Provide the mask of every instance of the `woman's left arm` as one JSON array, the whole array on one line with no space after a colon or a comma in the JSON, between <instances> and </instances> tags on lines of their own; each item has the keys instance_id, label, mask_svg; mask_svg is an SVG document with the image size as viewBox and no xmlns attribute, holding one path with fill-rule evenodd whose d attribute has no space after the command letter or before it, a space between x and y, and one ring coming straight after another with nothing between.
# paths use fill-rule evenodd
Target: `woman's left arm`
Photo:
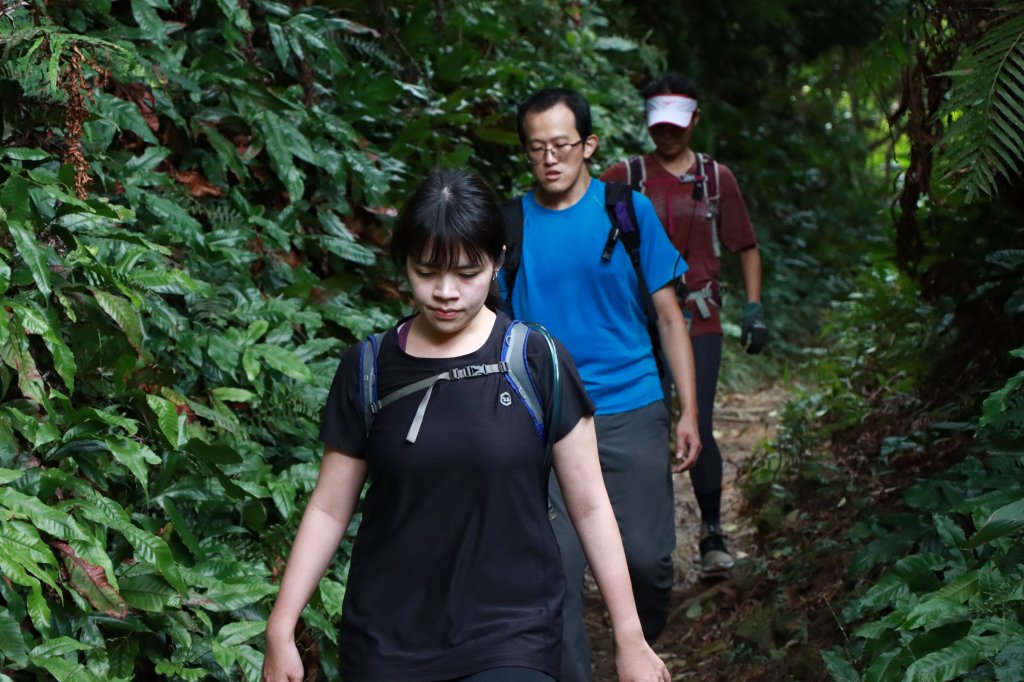
<instances>
[{"instance_id":1,"label":"woman's left arm","mask_svg":"<svg viewBox=\"0 0 1024 682\"><path fill-rule=\"evenodd\" d=\"M616 651L616 661L620 682L669 682L671 678L664 664L646 642L636 609L622 542L615 517L606 491L598 457L596 434L593 417L584 417L554 447L553 464L569 514L611 618Z\"/></svg>"}]
</instances>

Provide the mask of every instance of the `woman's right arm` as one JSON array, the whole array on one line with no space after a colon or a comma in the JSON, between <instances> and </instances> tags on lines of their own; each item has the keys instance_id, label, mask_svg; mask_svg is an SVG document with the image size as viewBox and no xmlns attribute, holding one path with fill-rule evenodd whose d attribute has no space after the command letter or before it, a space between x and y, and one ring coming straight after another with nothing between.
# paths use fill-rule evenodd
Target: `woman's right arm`
<instances>
[{"instance_id":1,"label":"woman's right arm","mask_svg":"<svg viewBox=\"0 0 1024 682\"><path fill-rule=\"evenodd\" d=\"M317 482L309 500L294 541L275 604L267 622L265 655L262 676L263 682L302 682L303 669L294 638L294 631L301 613L311 597L333 556L349 524L367 474L367 461L328 447L325 450Z\"/></svg>"}]
</instances>

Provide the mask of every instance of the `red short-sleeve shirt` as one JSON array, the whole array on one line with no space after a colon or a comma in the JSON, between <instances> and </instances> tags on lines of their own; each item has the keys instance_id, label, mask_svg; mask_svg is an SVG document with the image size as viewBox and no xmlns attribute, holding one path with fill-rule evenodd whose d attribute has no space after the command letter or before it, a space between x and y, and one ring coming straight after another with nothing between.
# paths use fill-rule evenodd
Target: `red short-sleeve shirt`
<instances>
[{"instance_id":1,"label":"red short-sleeve shirt","mask_svg":"<svg viewBox=\"0 0 1024 682\"><path fill-rule=\"evenodd\" d=\"M645 168L644 194L649 197L670 239L690 267L686 275L687 288L691 291L701 290L710 280L717 287L720 274L720 259L715 256L707 201L693 199L693 183L682 183L678 177L669 172L651 153L643 157ZM746 205L734 175L727 166L718 162L719 210L717 230L719 242L723 248L735 253L757 246L757 241ZM691 335L722 334L719 310L716 305L709 305L711 317L704 319L692 301L686 308L693 313ZM627 182L627 162L619 162L607 170L600 178L604 181ZM686 174L696 174L695 163ZM705 164L705 173L712 173L710 164Z\"/></svg>"}]
</instances>

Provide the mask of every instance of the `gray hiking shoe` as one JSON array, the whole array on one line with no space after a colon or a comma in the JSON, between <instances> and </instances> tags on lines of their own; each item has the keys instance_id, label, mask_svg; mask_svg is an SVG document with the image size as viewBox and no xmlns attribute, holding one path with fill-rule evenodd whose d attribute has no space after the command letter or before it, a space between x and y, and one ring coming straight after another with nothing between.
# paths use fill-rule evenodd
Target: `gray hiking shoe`
<instances>
[{"instance_id":1,"label":"gray hiking shoe","mask_svg":"<svg viewBox=\"0 0 1024 682\"><path fill-rule=\"evenodd\" d=\"M699 544L701 562L701 574L708 576L713 576L727 573L734 567L735 562L726 545L724 538L721 534L717 525L711 524L704 524L702 528L701 538Z\"/></svg>"}]
</instances>

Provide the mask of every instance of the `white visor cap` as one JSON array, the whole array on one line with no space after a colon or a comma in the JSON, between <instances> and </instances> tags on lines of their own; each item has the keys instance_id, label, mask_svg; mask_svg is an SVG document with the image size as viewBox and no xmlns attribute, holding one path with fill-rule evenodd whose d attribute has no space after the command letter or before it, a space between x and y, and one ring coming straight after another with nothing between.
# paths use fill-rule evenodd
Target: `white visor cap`
<instances>
[{"instance_id":1,"label":"white visor cap","mask_svg":"<svg viewBox=\"0 0 1024 682\"><path fill-rule=\"evenodd\" d=\"M697 100L683 95L656 95L645 100L645 108L648 128L658 124L665 123L684 128L690 125L692 117L698 106Z\"/></svg>"}]
</instances>

